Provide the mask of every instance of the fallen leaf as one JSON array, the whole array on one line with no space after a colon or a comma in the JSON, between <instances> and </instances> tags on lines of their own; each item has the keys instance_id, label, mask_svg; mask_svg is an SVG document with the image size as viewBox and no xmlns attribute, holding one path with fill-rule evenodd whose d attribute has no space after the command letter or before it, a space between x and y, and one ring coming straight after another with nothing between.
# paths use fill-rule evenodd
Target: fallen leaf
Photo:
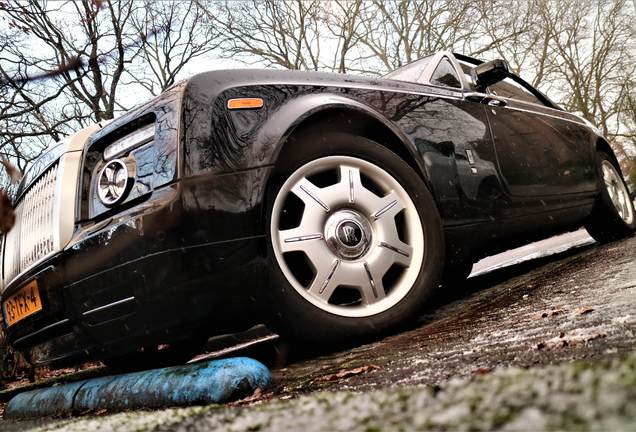
<instances>
[{"instance_id":1,"label":"fallen leaf","mask_svg":"<svg viewBox=\"0 0 636 432\"><path fill-rule=\"evenodd\" d=\"M317 381L333 381L364 373L376 369L380 368L376 365L371 364L351 369L344 369L337 372L333 374L326 375L317 379Z\"/></svg>"},{"instance_id":2,"label":"fallen leaf","mask_svg":"<svg viewBox=\"0 0 636 432\"><path fill-rule=\"evenodd\" d=\"M590 307L580 307L579 309L578 307L575 311L577 315L584 315L590 313L595 310L594 308Z\"/></svg>"},{"instance_id":3,"label":"fallen leaf","mask_svg":"<svg viewBox=\"0 0 636 432\"><path fill-rule=\"evenodd\" d=\"M552 310L542 312L535 320L544 318L557 316L567 311L560 306L556 306L551 309Z\"/></svg>"},{"instance_id":4,"label":"fallen leaf","mask_svg":"<svg viewBox=\"0 0 636 432\"><path fill-rule=\"evenodd\" d=\"M608 336L603 332L597 331L592 329L592 330L575 331L568 335L561 331L558 336L538 343L535 348L538 350L547 349L555 349L583 344L596 339L602 338Z\"/></svg>"},{"instance_id":5,"label":"fallen leaf","mask_svg":"<svg viewBox=\"0 0 636 432\"><path fill-rule=\"evenodd\" d=\"M234 406L243 405L251 403L256 402L266 397L272 396L270 392L269 394L264 394L262 389L258 386L253 393L249 396L244 398L227 404L229 406Z\"/></svg>"},{"instance_id":6,"label":"fallen leaf","mask_svg":"<svg viewBox=\"0 0 636 432\"><path fill-rule=\"evenodd\" d=\"M569 345L569 342L565 339L557 337L556 337L543 342L538 343L536 348L539 350L544 349L548 349L548 350L552 349L565 347Z\"/></svg>"}]
</instances>

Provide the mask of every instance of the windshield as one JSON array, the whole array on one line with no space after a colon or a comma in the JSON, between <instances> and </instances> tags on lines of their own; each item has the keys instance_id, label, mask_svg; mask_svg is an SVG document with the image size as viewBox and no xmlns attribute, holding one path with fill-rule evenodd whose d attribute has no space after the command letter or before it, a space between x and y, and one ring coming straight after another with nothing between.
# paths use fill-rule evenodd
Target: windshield
<instances>
[{"instance_id":1,"label":"windshield","mask_svg":"<svg viewBox=\"0 0 636 432\"><path fill-rule=\"evenodd\" d=\"M382 78L411 82L419 82L419 79L422 73L430 61L432 59L433 55L428 56L410 63L386 75Z\"/></svg>"}]
</instances>

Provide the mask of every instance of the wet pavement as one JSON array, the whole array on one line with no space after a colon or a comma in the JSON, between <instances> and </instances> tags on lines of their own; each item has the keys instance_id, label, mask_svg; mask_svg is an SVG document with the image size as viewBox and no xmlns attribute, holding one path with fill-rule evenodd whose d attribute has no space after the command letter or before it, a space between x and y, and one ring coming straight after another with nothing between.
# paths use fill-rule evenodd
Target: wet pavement
<instances>
[{"instance_id":1,"label":"wet pavement","mask_svg":"<svg viewBox=\"0 0 636 432\"><path fill-rule=\"evenodd\" d=\"M230 409L210 407L120 414L102 417L39 421L19 424L0 422L0 430L23 430L36 425L45 429L80 429L90 423L92 428L131 430L172 429L181 425L183 430L205 430L212 428L246 430L258 426L243 419L273 409L272 415L282 415L276 407L287 404L281 409L288 414L307 401L314 401L326 392L329 405L352 393L357 405L361 396L379 399L382 407L391 401L419 404L419 397L426 399L438 388L455 385L458 392L467 383L486 386L481 380L506 381L508 375L520 373L528 389L543 381L532 374L543 369L566 382L570 373L566 368L574 361L582 361L601 371L601 383L595 387L621 396L618 412L634 414L636 394L621 386L627 379L631 389L636 383L634 354L636 346L636 237L601 246L593 242L581 231L498 258L500 264L514 264L500 269L495 261L481 262L468 282L439 295L412 328L377 342L345 351L299 361L273 371L276 384L264 394L258 394ZM605 387L607 371L622 368L628 370ZM613 418L602 418L597 427L612 424ZM491 422L481 426L472 424L472 428L487 429L498 423ZM537 412L524 412L520 414L538 419ZM439 406L440 412L428 412L431 416L442 415L445 408ZM546 247L556 254L545 257ZM618 366L607 366L608 360L617 362ZM319 424L310 430L326 429ZM455 412L457 419L467 413ZM621 361L626 358L630 361L626 367ZM276 341L270 338L266 343L274 345Z\"/></svg>"},{"instance_id":2,"label":"wet pavement","mask_svg":"<svg viewBox=\"0 0 636 432\"><path fill-rule=\"evenodd\" d=\"M437 304L421 317L416 328L371 344L333 355L298 363L274 372L279 384L274 393L281 395L320 390L366 390L389 386L435 384L450 378L464 377L508 366L529 367L578 359L589 359L626 354L636 349L636 238L632 238L602 246L591 244L470 278L463 286L437 300ZM359 368L372 364L372 370L341 380L322 379L341 370Z\"/></svg>"}]
</instances>

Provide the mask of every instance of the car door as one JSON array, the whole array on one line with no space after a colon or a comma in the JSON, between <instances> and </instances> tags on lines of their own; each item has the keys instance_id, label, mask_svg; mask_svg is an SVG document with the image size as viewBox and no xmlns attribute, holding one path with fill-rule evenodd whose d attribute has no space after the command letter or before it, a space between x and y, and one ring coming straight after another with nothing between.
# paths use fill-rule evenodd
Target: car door
<instances>
[{"instance_id":1,"label":"car door","mask_svg":"<svg viewBox=\"0 0 636 432\"><path fill-rule=\"evenodd\" d=\"M522 86L519 77L511 77L490 86L485 102L500 171L506 187L512 196L522 198L574 194L594 191L596 187L595 179L593 147L590 143L592 135L587 126L576 116L545 105L538 96Z\"/></svg>"},{"instance_id":2,"label":"car door","mask_svg":"<svg viewBox=\"0 0 636 432\"><path fill-rule=\"evenodd\" d=\"M500 196L502 192L496 171L496 157L484 106L478 102L466 99L464 93L472 90L455 57L449 52L440 52L404 67L388 75L387 78L416 84L403 93L392 92L388 94L373 92L382 99L372 103L381 112L397 124L415 146L423 161L431 187L439 206L445 227L466 225L492 220L493 197Z\"/></svg>"},{"instance_id":3,"label":"car door","mask_svg":"<svg viewBox=\"0 0 636 432\"><path fill-rule=\"evenodd\" d=\"M461 91L461 98L447 100L443 102L452 106L452 112L440 112L430 130L436 132L452 145L452 157L458 188L461 192L466 221L476 222L482 219L488 221L500 211L503 189L500 181L496 164L496 156L487 118L485 107L480 101L463 97L467 93L475 92L469 68L467 71L451 54L445 54L433 69L432 67L423 78L428 85L453 88Z\"/></svg>"}]
</instances>

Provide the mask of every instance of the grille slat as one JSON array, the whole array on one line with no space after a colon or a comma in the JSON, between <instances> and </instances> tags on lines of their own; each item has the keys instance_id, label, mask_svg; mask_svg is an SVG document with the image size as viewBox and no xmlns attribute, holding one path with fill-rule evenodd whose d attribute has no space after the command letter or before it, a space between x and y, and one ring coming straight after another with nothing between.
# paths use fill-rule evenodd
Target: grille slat
<instances>
[{"instance_id":1,"label":"grille slat","mask_svg":"<svg viewBox=\"0 0 636 432\"><path fill-rule=\"evenodd\" d=\"M24 195L16 208L16 224L7 234L5 247L4 270L4 280L9 281L38 261L54 251L54 236L56 227L53 226L55 218L55 189L59 163L55 163L38 179Z\"/></svg>"}]
</instances>

